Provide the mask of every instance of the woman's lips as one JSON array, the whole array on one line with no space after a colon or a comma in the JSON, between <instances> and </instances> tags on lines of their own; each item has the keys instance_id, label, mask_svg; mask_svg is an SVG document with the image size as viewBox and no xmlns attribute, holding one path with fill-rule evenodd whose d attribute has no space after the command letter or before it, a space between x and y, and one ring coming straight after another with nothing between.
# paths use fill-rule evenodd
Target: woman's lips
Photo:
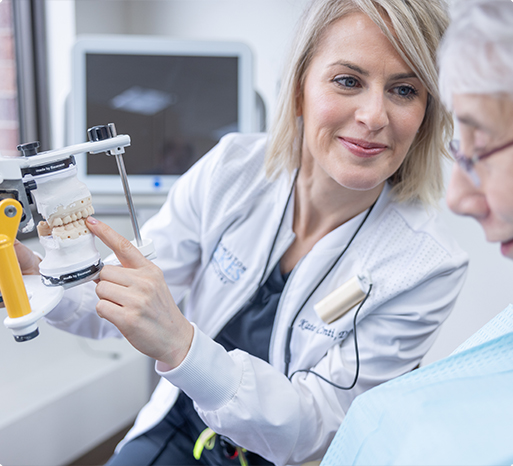
<instances>
[{"instance_id":1,"label":"woman's lips","mask_svg":"<svg viewBox=\"0 0 513 466\"><path fill-rule=\"evenodd\" d=\"M359 157L372 157L377 155L381 153L388 148L386 145L378 143L374 143L356 139L342 137L338 137L339 141L341 142L343 146L347 148L350 152Z\"/></svg>"}]
</instances>

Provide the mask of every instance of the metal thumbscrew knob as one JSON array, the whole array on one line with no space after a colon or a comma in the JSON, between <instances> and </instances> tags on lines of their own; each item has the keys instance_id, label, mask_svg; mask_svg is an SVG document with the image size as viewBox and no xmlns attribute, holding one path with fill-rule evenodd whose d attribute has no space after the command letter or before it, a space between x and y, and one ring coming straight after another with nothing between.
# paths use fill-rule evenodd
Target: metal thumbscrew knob
<instances>
[{"instance_id":1,"label":"metal thumbscrew knob","mask_svg":"<svg viewBox=\"0 0 513 466\"><path fill-rule=\"evenodd\" d=\"M37 155L37 149L40 145L39 141L34 141L36 142L32 142L18 145L16 149L22 152L22 156L27 157Z\"/></svg>"},{"instance_id":2,"label":"metal thumbscrew knob","mask_svg":"<svg viewBox=\"0 0 513 466\"><path fill-rule=\"evenodd\" d=\"M16 217L17 211L16 207L12 206L7 206L4 210L5 215L10 218Z\"/></svg>"},{"instance_id":3,"label":"metal thumbscrew knob","mask_svg":"<svg viewBox=\"0 0 513 466\"><path fill-rule=\"evenodd\" d=\"M116 129L114 123L110 123L107 125L101 125L92 127L87 130L89 141L93 142L100 141L112 138L117 136Z\"/></svg>"}]
</instances>

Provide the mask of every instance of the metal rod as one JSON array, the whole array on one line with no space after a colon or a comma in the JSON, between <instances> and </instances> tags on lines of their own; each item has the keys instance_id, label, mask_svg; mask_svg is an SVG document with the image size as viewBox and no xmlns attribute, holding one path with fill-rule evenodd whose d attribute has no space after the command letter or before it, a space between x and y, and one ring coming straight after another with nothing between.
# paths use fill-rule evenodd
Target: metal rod
<instances>
[{"instance_id":1,"label":"metal rod","mask_svg":"<svg viewBox=\"0 0 513 466\"><path fill-rule=\"evenodd\" d=\"M126 171L122 154L115 154L116 161L121 178L125 195L126 200L128 207L135 238L138 247L141 247L143 245L138 224L130 190Z\"/></svg>"}]
</instances>

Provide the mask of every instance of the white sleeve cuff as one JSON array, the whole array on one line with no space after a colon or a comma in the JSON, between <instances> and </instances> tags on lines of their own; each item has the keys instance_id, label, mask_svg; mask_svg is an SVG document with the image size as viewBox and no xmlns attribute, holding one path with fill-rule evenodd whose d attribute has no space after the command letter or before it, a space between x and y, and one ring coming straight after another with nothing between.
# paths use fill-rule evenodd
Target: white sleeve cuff
<instances>
[{"instance_id":1,"label":"white sleeve cuff","mask_svg":"<svg viewBox=\"0 0 513 466\"><path fill-rule=\"evenodd\" d=\"M84 298L85 287L89 285L78 286L65 290L62 300L59 303L53 310L48 313L47 320L53 323L67 323L71 320L77 318L77 312Z\"/></svg>"},{"instance_id":2,"label":"white sleeve cuff","mask_svg":"<svg viewBox=\"0 0 513 466\"><path fill-rule=\"evenodd\" d=\"M202 411L211 411L216 410L228 403L238 391L242 378L242 366L241 361L234 360L226 350L200 330L194 325L194 335L190 350L185 358L179 366L167 372L159 371L159 363L157 362L155 368L158 374L186 393L198 406Z\"/></svg>"}]
</instances>

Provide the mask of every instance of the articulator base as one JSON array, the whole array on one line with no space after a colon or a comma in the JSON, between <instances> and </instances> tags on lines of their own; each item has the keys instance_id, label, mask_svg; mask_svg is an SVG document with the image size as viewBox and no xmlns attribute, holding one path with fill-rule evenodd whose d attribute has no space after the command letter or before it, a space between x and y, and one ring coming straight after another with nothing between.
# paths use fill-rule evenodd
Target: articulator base
<instances>
[{"instance_id":1,"label":"articulator base","mask_svg":"<svg viewBox=\"0 0 513 466\"><path fill-rule=\"evenodd\" d=\"M12 331L14 338L17 342L22 342L30 340L39 335L37 321L54 309L61 300L64 293L64 287L48 287L43 284L39 276L33 275L29 276L24 276L23 280L29 300L31 311L29 314L19 317L7 317L4 321L4 325Z\"/></svg>"}]
</instances>

